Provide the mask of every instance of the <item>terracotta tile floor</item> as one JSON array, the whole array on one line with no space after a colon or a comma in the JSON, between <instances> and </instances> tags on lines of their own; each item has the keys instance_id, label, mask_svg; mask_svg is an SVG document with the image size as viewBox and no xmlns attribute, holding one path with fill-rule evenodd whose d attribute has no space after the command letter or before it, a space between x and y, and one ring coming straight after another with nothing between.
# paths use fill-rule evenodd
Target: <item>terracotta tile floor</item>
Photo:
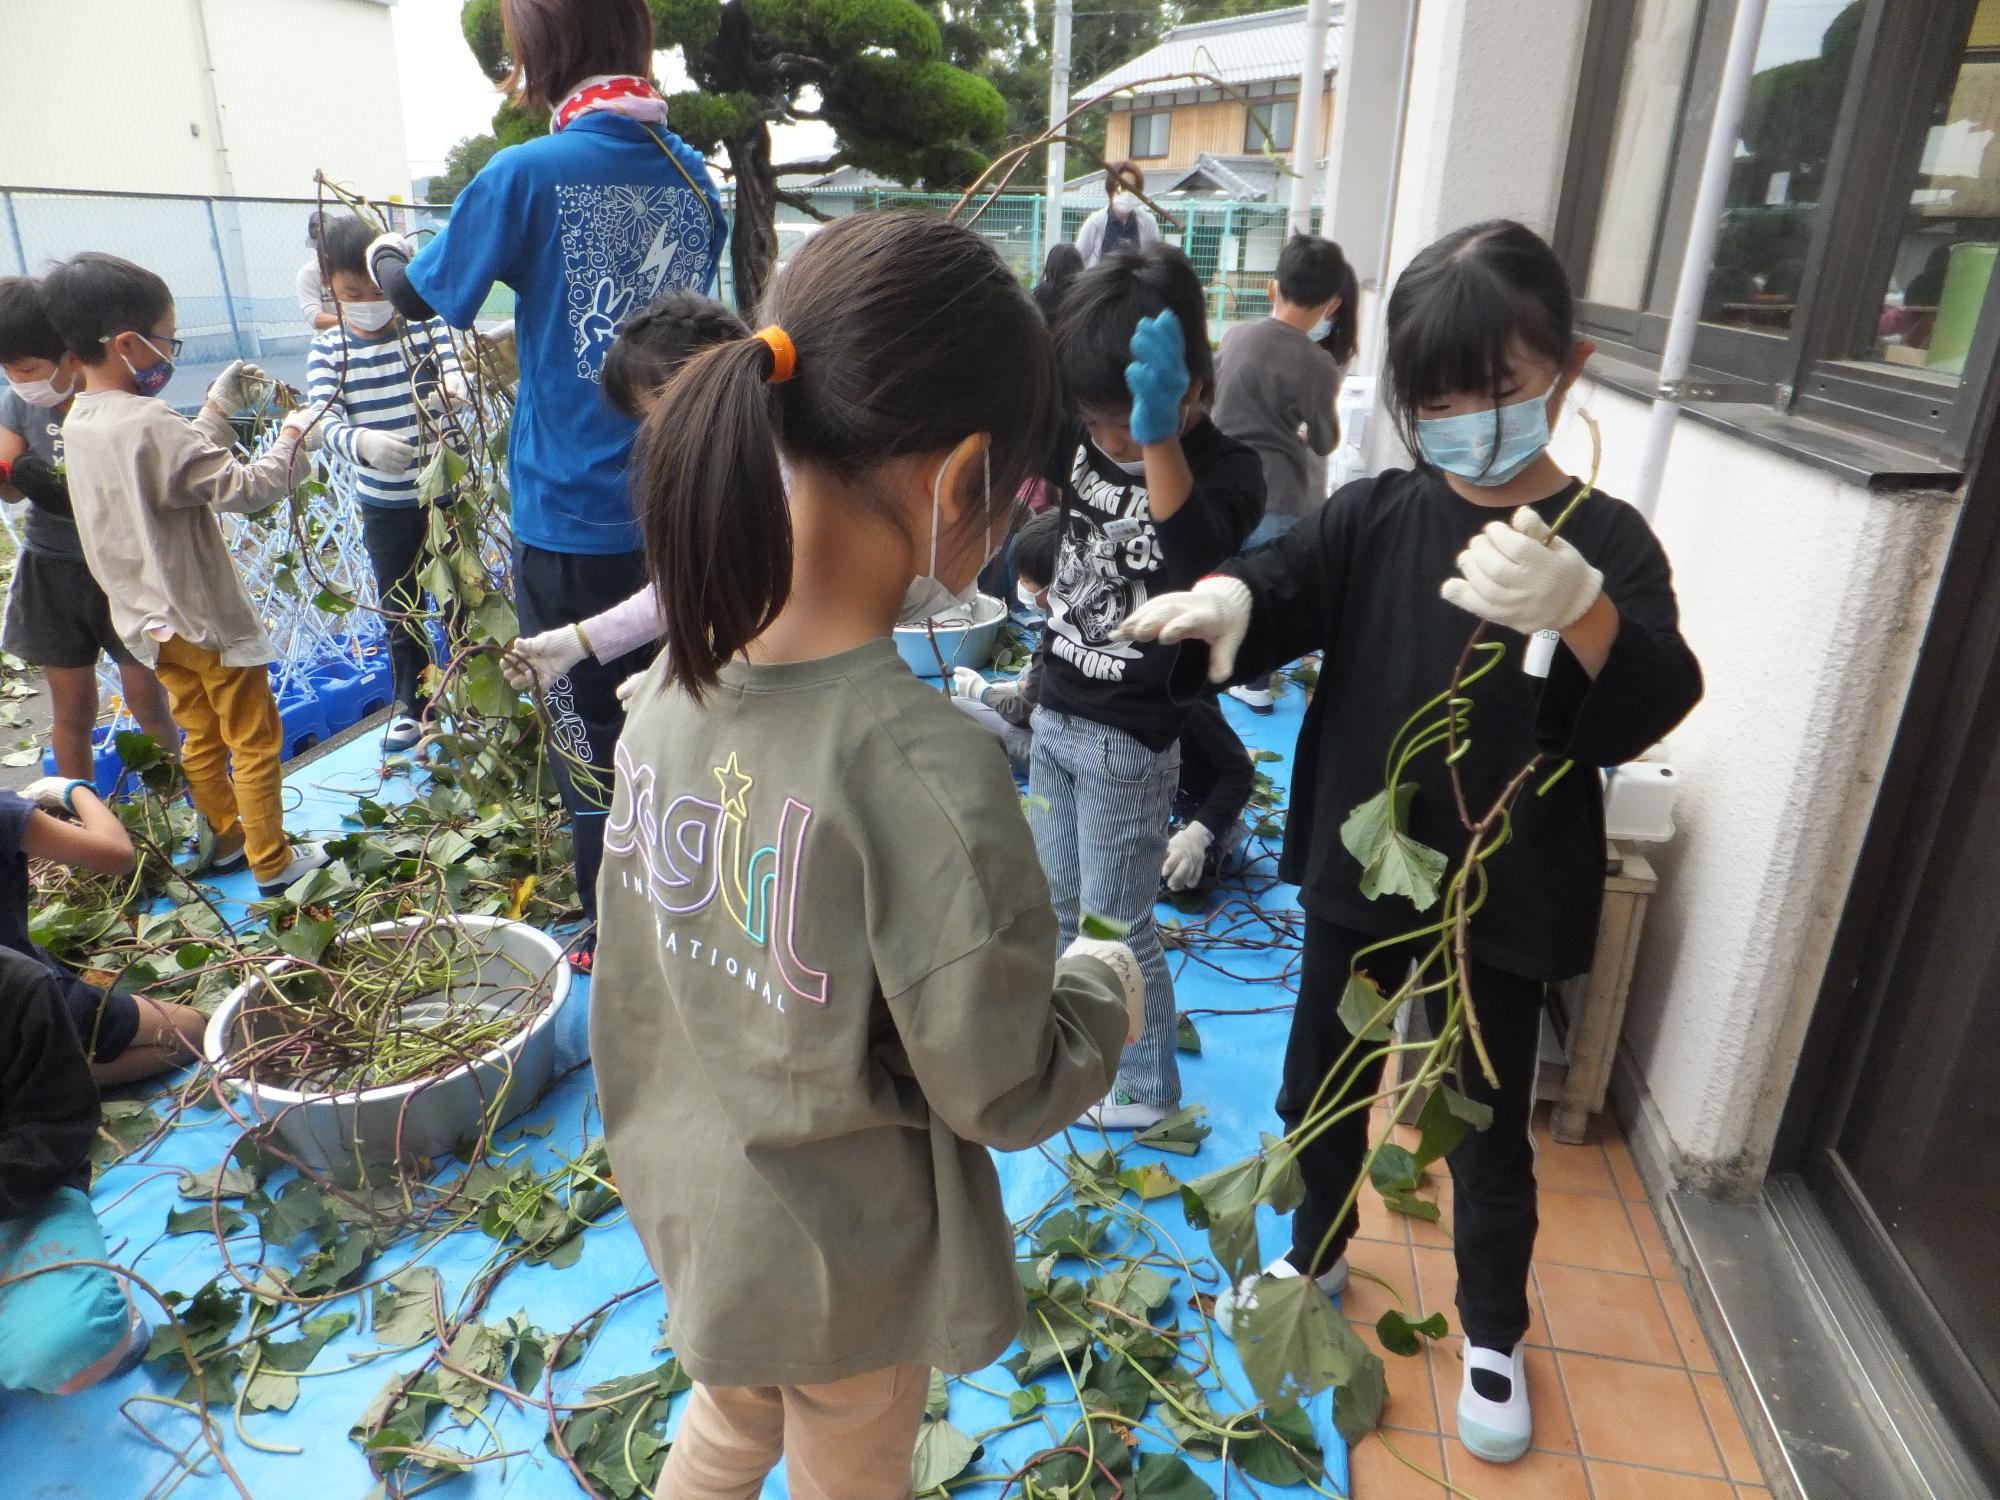
<instances>
[{"instance_id":1,"label":"terracotta tile floor","mask_svg":"<svg viewBox=\"0 0 2000 1500\"><path fill-rule=\"evenodd\" d=\"M1476 1500L1770 1500L1748 1439L1730 1400L1614 1119L1600 1116L1586 1145L1561 1145L1547 1136L1545 1107L1537 1122L1541 1223L1531 1295L1528 1371L1536 1418L1535 1448L1518 1464L1494 1467L1472 1457L1455 1440L1455 1408L1462 1367L1456 1338L1434 1342L1421 1357L1388 1359L1390 1400L1383 1430L1353 1452L1353 1500L1453 1500L1437 1475ZM1373 1320L1401 1302L1425 1314L1441 1308L1456 1327L1448 1175L1434 1167L1424 1195L1439 1199L1442 1216L1436 1225L1364 1208L1362 1234L1349 1254L1356 1272L1344 1308L1373 1344Z\"/></svg>"}]
</instances>

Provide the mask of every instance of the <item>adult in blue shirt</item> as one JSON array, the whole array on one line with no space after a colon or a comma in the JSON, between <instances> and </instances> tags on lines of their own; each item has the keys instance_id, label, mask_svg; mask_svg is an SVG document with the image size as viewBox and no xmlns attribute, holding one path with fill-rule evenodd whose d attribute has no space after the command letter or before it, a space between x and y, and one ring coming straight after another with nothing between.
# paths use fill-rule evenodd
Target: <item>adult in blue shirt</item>
<instances>
[{"instance_id":1,"label":"adult in blue shirt","mask_svg":"<svg viewBox=\"0 0 2000 1500\"><path fill-rule=\"evenodd\" d=\"M644 586L645 570L626 477L637 424L605 401L598 386L603 358L627 317L670 289L710 290L727 230L705 161L666 128L666 106L648 81L655 41L647 0L504 0L503 13L518 102L552 111L551 134L499 152L457 197L448 226L419 252L398 235L383 235L369 249L370 270L392 303L408 317L442 316L452 326L469 327L497 281L513 288L520 381L509 446L516 609L523 635L575 623ZM602 665L590 656L540 689L549 718L548 738L573 824L577 880L586 918L592 920L615 745L624 718L615 688L649 660L649 647ZM572 957L587 970L595 945L588 934Z\"/></svg>"}]
</instances>

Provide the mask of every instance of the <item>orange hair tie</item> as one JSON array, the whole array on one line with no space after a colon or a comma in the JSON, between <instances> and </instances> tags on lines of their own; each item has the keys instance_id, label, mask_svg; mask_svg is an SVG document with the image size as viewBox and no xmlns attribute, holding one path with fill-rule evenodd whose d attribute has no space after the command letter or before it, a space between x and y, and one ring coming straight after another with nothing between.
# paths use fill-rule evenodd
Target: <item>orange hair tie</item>
<instances>
[{"instance_id":1,"label":"orange hair tie","mask_svg":"<svg viewBox=\"0 0 2000 1500\"><path fill-rule=\"evenodd\" d=\"M772 384L783 384L792 379L796 372L797 354L795 345L785 330L774 324L758 330L752 336L765 344L771 351L774 364L767 380Z\"/></svg>"}]
</instances>

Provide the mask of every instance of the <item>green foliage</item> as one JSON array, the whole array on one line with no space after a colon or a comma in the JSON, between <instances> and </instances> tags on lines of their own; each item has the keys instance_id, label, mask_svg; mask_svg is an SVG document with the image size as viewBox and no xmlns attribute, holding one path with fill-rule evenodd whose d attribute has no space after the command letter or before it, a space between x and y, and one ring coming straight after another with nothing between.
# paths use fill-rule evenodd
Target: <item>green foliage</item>
<instances>
[{"instance_id":1,"label":"green foliage","mask_svg":"<svg viewBox=\"0 0 2000 1500\"><path fill-rule=\"evenodd\" d=\"M451 203L470 181L503 146L497 136L489 133L462 138L448 150L442 172L432 178L427 195L429 201L436 203Z\"/></svg>"},{"instance_id":2,"label":"green foliage","mask_svg":"<svg viewBox=\"0 0 2000 1500\"><path fill-rule=\"evenodd\" d=\"M496 83L503 81L512 71L512 59L507 54L501 0L467 0L461 10L461 29L468 46L483 72Z\"/></svg>"},{"instance_id":3,"label":"green foliage","mask_svg":"<svg viewBox=\"0 0 2000 1500\"><path fill-rule=\"evenodd\" d=\"M936 1492L967 1469L980 1453L980 1443L940 1417L926 1420L920 1428L913 1457L912 1478L914 1494L921 1496Z\"/></svg>"},{"instance_id":4,"label":"green foliage","mask_svg":"<svg viewBox=\"0 0 2000 1500\"><path fill-rule=\"evenodd\" d=\"M1417 790L1415 783L1404 782L1377 794L1352 811L1341 827L1343 845L1364 866L1359 888L1370 901L1385 895L1406 896L1420 912L1435 904L1447 865L1446 857L1406 834L1409 808Z\"/></svg>"},{"instance_id":5,"label":"green foliage","mask_svg":"<svg viewBox=\"0 0 2000 1500\"><path fill-rule=\"evenodd\" d=\"M592 1385L586 1393L583 1408L560 1423L561 1443L588 1478L613 1500L629 1500L647 1490L657 1476L667 1447L665 1432L670 1397L688 1388L691 1383L676 1359L670 1359L651 1370ZM552 1453L558 1451L553 1436L546 1443Z\"/></svg>"},{"instance_id":6,"label":"green foliage","mask_svg":"<svg viewBox=\"0 0 2000 1500\"><path fill-rule=\"evenodd\" d=\"M1180 1155L1194 1155L1213 1129L1204 1122L1205 1109L1198 1105L1183 1108L1135 1136L1134 1144Z\"/></svg>"},{"instance_id":7,"label":"green foliage","mask_svg":"<svg viewBox=\"0 0 2000 1500\"><path fill-rule=\"evenodd\" d=\"M758 100L754 95L740 90L724 94L685 90L669 97L670 117L675 130L688 145L706 155L714 153L729 141L756 129L760 123Z\"/></svg>"}]
</instances>

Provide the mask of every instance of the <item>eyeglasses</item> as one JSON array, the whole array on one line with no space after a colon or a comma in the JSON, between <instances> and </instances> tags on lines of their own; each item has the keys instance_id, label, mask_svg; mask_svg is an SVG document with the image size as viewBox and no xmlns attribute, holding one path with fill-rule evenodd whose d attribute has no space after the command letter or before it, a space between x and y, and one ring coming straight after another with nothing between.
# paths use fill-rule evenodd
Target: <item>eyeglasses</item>
<instances>
[{"instance_id":1,"label":"eyeglasses","mask_svg":"<svg viewBox=\"0 0 2000 1500\"><path fill-rule=\"evenodd\" d=\"M184 347L184 341L177 337L170 338L146 331L133 329L120 332L131 332L142 338L157 351L169 359L178 359ZM100 337L100 342L107 345L119 335L114 333Z\"/></svg>"}]
</instances>

